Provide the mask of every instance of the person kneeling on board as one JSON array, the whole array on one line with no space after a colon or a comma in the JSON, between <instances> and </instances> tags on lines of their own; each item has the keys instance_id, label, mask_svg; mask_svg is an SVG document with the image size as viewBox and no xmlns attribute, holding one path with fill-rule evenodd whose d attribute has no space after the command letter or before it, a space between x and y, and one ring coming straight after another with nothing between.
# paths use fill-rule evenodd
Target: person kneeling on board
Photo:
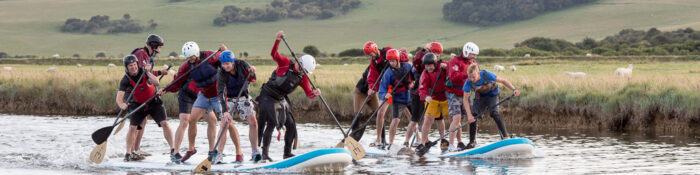
<instances>
[{"instance_id":1,"label":"person kneeling on board","mask_svg":"<svg viewBox=\"0 0 700 175\"><path fill-rule=\"evenodd\" d=\"M130 111L136 108L156 95L156 86L159 85L159 81L151 71L151 66L147 63L143 68L139 68L138 63L138 58L133 55L125 56L123 60L126 71L126 75L122 78L116 98L118 106L122 109L130 108ZM173 146L172 132L166 120L167 116L162 101L159 97L156 97L147 104L146 107L136 112L130 116L130 125L126 137L126 153L124 159L126 161L139 160L132 156L134 154L134 143L136 139L137 130L141 128L140 124L143 122L148 114L156 121L157 125L163 129L163 135L171 149L171 157L173 157L175 149ZM129 102L123 102L125 92L130 90L130 89L135 91L133 94L133 100ZM142 82L137 82L142 75Z\"/></svg>"},{"instance_id":2,"label":"person kneeling on board","mask_svg":"<svg viewBox=\"0 0 700 175\"><path fill-rule=\"evenodd\" d=\"M469 75L468 81L463 85L464 97L468 97L472 91L475 91L476 96L472 105L466 98L464 100L464 104L466 105L470 104L471 108L467 108L469 127L469 143L467 144L467 148L474 148L476 144L477 125L476 120L482 116L489 112L491 117L493 118L499 130L502 139L509 139L509 137L503 121L498 111L498 106L494 106L499 102L499 89L496 83L500 83L512 90L515 96L519 96L520 92L508 81L505 79L497 77L495 74L486 70L480 70L478 65L473 64L468 67L467 72ZM484 111L488 109L490 111ZM479 116L475 115L482 114Z\"/></svg>"},{"instance_id":3,"label":"person kneeling on board","mask_svg":"<svg viewBox=\"0 0 700 175\"><path fill-rule=\"evenodd\" d=\"M230 51L224 51L220 56L221 68L218 72L218 90L220 102L225 113L220 125L224 125L225 120L230 120L228 126L221 126L221 129L224 129L221 142L218 150L223 153L226 137L226 128L230 133L232 140L236 146L236 162L243 162L243 155L240 146L240 137L231 117L234 116L235 111L241 119L247 121L249 125L249 132L248 136L251 144L252 152L252 156L251 161L256 162L260 161L262 157L261 153L257 150L258 136L256 114L252 100L248 92L248 85L245 81L256 82L255 71L255 67L251 66L245 61L235 58L235 54ZM214 163L221 163L222 156L218 156ZM239 98L238 94L241 94Z\"/></svg>"}]
</instances>

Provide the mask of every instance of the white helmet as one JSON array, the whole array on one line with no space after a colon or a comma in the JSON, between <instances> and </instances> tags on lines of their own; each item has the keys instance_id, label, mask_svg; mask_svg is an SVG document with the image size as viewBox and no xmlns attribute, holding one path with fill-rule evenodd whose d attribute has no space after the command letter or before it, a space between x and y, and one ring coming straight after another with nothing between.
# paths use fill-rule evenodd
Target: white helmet
<instances>
[{"instance_id":1,"label":"white helmet","mask_svg":"<svg viewBox=\"0 0 700 175\"><path fill-rule=\"evenodd\" d=\"M299 61L302 67L310 74L315 70L316 64L314 57L310 55L305 55L301 57Z\"/></svg>"},{"instance_id":2,"label":"white helmet","mask_svg":"<svg viewBox=\"0 0 700 175\"><path fill-rule=\"evenodd\" d=\"M473 54L478 55L479 53L479 48L475 43L471 42L467 42L463 47L463 55L464 57L468 57L470 53Z\"/></svg>"},{"instance_id":3,"label":"white helmet","mask_svg":"<svg viewBox=\"0 0 700 175\"><path fill-rule=\"evenodd\" d=\"M182 55L183 55L187 58L192 57L190 56L195 56L199 57L200 51L198 44L193 41L189 41L185 43L182 48Z\"/></svg>"}]
</instances>

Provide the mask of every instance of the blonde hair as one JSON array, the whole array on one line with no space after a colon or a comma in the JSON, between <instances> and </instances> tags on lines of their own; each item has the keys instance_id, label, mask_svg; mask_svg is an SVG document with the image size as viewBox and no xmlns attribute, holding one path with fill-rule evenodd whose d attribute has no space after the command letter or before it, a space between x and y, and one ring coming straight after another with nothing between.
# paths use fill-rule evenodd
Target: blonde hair
<instances>
[{"instance_id":1,"label":"blonde hair","mask_svg":"<svg viewBox=\"0 0 700 175\"><path fill-rule=\"evenodd\" d=\"M472 74L478 71L479 71L479 69L478 65L474 64L473 64L469 66L467 70L468 75L469 74Z\"/></svg>"}]
</instances>

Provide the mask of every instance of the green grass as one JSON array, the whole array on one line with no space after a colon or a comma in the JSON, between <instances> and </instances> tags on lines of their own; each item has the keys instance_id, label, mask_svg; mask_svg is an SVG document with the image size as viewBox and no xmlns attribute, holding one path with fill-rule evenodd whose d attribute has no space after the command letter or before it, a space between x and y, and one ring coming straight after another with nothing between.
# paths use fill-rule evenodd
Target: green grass
<instances>
[{"instance_id":1,"label":"green grass","mask_svg":"<svg viewBox=\"0 0 700 175\"><path fill-rule=\"evenodd\" d=\"M585 37L601 38L616 33L622 29L629 28L646 30L652 27L657 27L662 30L672 30L688 27L700 28L700 13L696 13L700 1L686 0L602 0L593 4L541 15L530 20L488 27L482 27L452 23L442 19L441 9L446 0L425 1L417 0L388 0L364 1L360 8L350 11L347 15L324 20L305 19L301 20L289 19L276 22L261 22L214 27L211 23L225 5L236 5L240 7L264 7L270 0L261 1L245 0L194 0L178 3L170 3L166 0L143 1L129 0L68 0L64 1L44 0L2 0L0 6L0 51L12 54L47 56L57 53L66 57L77 53L83 56L93 56L99 52L104 52L109 56L125 55L134 48L143 46L147 33L157 33L164 37L166 44L163 49L163 56L172 51L179 52L182 43L191 40L197 41L203 49L214 49L218 44L225 43L234 51L245 51L254 56L267 56L273 42L275 32L281 29L285 30L294 49L299 52L303 46L311 44L328 53L336 53L349 48L359 48L365 41L372 40L383 46L387 45L412 48L433 40L442 42L448 47L460 47L465 41L474 41L484 48L510 48L515 43L534 36L541 36L578 41ZM67 18L75 17L85 19L95 15L109 15L112 19L121 17L125 13L129 13L133 18L143 22L153 18L159 25L155 30L139 34L93 35L72 34L59 32L59 28Z\"/></svg>"}]
</instances>

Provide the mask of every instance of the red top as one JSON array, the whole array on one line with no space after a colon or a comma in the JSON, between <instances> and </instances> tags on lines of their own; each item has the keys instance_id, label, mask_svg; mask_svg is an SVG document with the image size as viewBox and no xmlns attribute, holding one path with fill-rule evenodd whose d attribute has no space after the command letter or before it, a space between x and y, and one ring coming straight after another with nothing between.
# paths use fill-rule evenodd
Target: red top
<instances>
[{"instance_id":1,"label":"red top","mask_svg":"<svg viewBox=\"0 0 700 175\"><path fill-rule=\"evenodd\" d=\"M284 76L285 72L287 72L289 68L290 64L290 60L286 57L281 55L277 52L279 44L280 44L280 40L276 40L274 45L271 51L271 55L278 65L275 71L278 77L279 76ZM308 77L305 75L303 75L303 79L301 80L300 85L304 91L307 97L311 99L315 97L315 94L314 94L310 85ZM294 68L293 72L300 73L298 69Z\"/></svg>"},{"instance_id":2,"label":"red top","mask_svg":"<svg viewBox=\"0 0 700 175\"><path fill-rule=\"evenodd\" d=\"M447 87L445 86L446 76L444 71L439 64L439 62L435 65L436 67L435 71L431 73L423 70L420 81L419 94L421 98L421 101L424 101L425 97L430 95L430 90L434 88L432 96L432 100L445 101L446 99L445 91ZM438 73L442 73L437 81L437 85L435 81L438 77ZM436 87L432 86L436 85Z\"/></svg>"},{"instance_id":3,"label":"red top","mask_svg":"<svg viewBox=\"0 0 700 175\"><path fill-rule=\"evenodd\" d=\"M412 64L416 72L423 72L424 68L423 64L422 63L422 58L425 54L425 53L424 49L420 49L420 50L416 52L416 54L413 59L412 62Z\"/></svg>"},{"instance_id":4,"label":"red top","mask_svg":"<svg viewBox=\"0 0 700 175\"><path fill-rule=\"evenodd\" d=\"M384 58L386 56L385 52L383 53L381 53L377 59L374 59L370 61L369 68L369 73L367 77L368 89L373 89L375 92L378 91L379 86L375 87L372 87L375 83L380 77L379 76L383 70L377 70L380 68L375 67L373 63L372 65L372 62L376 63L378 65L382 63L384 59L381 58ZM394 48L388 46L383 49L386 51L387 51Z\"/></svg>"},{"instance_id":5,"label":"red top","mask_svg":"<svg viewBox=\"0 0 700 175\"><path fill-rule=\"evenodd\" d=\"M454 85L459 87L447 87L447 92L452 93L458 96L462 96L463 92L461 88L464 84L468 77L467 68L472 64L476 64L476 61L472 59L464 58L461 54L452 58L447 64L447 72L449 79Z\"/></svg>"},{"instance_id":6,"label":"red top","mask_svg":"<svg viewBox=\"0 0 700 175\"><path fill-rule=\"evenodd\" d=\"M138 59L138 65L139 67L143 67L146 65L143 63L150 63L150 57L147 52L146 48L144 47L145 48L140 48L135 50L133 53ZM152 70L152 74L156 75L154 76L158 76L160 75L160 71Z\"/></svg>"},{"instance_id":7,"label":"red top","mask_svg":"<svg viewBox=\"0 0 700 175\"><path fill-rule=\"evenodd\" d=\"M190 70L190 65L188 61L185 61L180 67L177 74L173 76L175 80L181 76L185 76L177 82L172 82L173 86L171 86L165 91L170 92L175 92L181 88L189 77L189 74L185 75L181 75ZM213 83L206 87L200 87L198 88L203 94L206 98L212 98L218 96L217 87L217 83ZM208 59L207 63L215 67L216 68L220 66L219 56L220 52L212 51L205 51L205 55L200 55L200 58L205 58L215 53L215 55ZM200 63L202 59L200 59L194 63L195 66ZM195 81L191 81L190 85L191 83Z\"/></svg>"}]
</instances>

